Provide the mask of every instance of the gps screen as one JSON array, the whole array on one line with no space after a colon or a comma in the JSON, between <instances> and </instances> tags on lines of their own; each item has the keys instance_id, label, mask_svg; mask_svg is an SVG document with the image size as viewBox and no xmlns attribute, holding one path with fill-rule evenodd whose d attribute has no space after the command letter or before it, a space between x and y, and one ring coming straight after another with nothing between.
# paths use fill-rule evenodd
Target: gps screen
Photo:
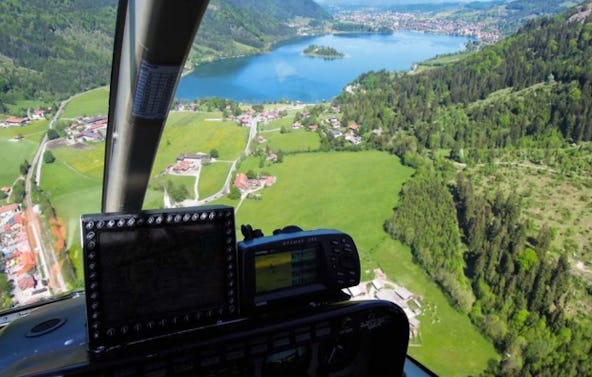
<instances>
[{"instance_id":1,"label":"gps screen","mask_svg":"<svg viewBox=\"0 0 592 377\"><path fill-rule=\"evenodd\" d=\"M256 294L264 293L282 289L302 286L317 283L319 278L318 273L317 247L309 247L309 248L267 253L255 256L255 268L256 272L255 281L255 286Z\"/></svg>"}]
</instances>

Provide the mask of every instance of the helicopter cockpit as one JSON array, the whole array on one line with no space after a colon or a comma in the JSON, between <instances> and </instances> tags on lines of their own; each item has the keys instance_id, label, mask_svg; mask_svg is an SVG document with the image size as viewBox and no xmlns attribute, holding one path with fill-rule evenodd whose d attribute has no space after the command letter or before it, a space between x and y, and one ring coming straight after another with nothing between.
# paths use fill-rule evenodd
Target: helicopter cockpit
<instances>
[{"instance_id":1,"label":"helicopter cockpit","mask_svg":"<svg viewBox=\"0 0 592 377\"><path fill-rule=\"evenodd\" d=\"M85 275L85 291L72 293L47 304L18 309L24 314L0 332L0 376L340 376L376 376L431 375L407 356L409 325L404 310L389 301L351 301L344 290L360 283L360 261L354 240L346 233L332 229L303 230L294 225L280 224L274 234L266 236L249 224L241 226L242 240L237 238L233 207L220 205L154 210L141 210L157 148L179 78L208 1L124 0L119 2L112 67L101 213L84 215L80 219Z\"/></svg>"}]
</instances>

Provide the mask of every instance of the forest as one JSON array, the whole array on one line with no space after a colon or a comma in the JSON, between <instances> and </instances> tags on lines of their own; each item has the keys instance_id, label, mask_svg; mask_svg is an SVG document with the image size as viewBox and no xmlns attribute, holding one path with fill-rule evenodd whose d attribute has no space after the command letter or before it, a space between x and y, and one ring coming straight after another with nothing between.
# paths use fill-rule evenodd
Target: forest
<instances>
[{"instance_id":1,"label":"forest","mask_svg":"<svg viewBox=\"0 0 592 377\"><path fill-rule=\"evenodd\" d=\"M4 0L0 2L0 113L8 112L7 104L16 104L22 100L39 100L51 103L89 89L108 84L111 64L117 0L92 1L88 0L49 1L35 0L28 1ZM319 23L331 17L312 0L301 1L259 0L242 1L234 0L212 0L202 22L189 58L190 67L199 62L239 55L260 53L270 48L273 44L296 36L297 29L286 24L296 16L307 20L304 25Z\"/></svg>"},{"instance_id":2,"label":"forest","mask_svg":"<svg viewBox=\"0 0 592 377\"><path fill-rule=\"evenodd\" d=\"M385 232L410 246L415 259L442 288L458 309L469 314L472 321L492 340L503 357L499 363L492 362L482 375L511 376L558 376L591 375L592 329L589 314L575 311L573 299L582 295L590 299L592 287L576 278L571 271L570 256L564 251L550 249L555 232L547 226L536 226L522 215L524 205L519 193L476 189L472 180L462 172L461 167L491 164L497 157L522 158L534 163L554 167L559 174L589 176L592 172L592 20L573 10L557 17L532 20L513 36L453 64L418 73L372 72L359 77L348 92L343 92L333 103L341 106L344 123L355 122L363 128L367 147L388 151L401 157L404 163L417 169L413 178L403 187L399 203L384 224ZM324 141L336 149L344 148L337 139Z\"/></svg>"}]
</instances>

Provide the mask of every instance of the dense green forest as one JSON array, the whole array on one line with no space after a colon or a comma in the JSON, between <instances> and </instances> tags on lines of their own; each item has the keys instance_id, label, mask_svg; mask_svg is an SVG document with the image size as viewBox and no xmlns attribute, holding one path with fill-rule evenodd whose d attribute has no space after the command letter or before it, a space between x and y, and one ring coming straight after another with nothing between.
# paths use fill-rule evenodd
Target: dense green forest
<instances>
[{"instance_id":1,"label":"dense green forest","mask_svg":"<svg viewBox=\"0 0 592 377\"><path fill-rule=\"evenodd\" d=\"M529 140L536 140L542 143L559 132L565 141L573 142L590 141L592 137L592 119L589 114L592 103L592 22L569 21L570 15L566 14L553 19L531 20L520 32L455 64L419 74L396 73L383 71L364 74L354 82L352 93L344 92L334 101L342 106L345 121L354 121L362 126L365 132L375 129L383 129L384 133L370 141L379 148L393 151L398 154L430 148L463 149L465 158L481 159L477 152L494 148L517 146ZM402 136L413 136L412 145L400 145ZM494 95L501 90L509 90L509 94L501 96Z\"/></svg>"},{"instance_id":2,"label":"dense green forest","mask_svg":"<svg viewBox=\"0 0 592 377\"><path fill-rule=\"evenodd\" d=\"M300 19L298 26L309 27L321 25L322 21L332 17L312 0L303 1L293 0L261 0L253 1L231 0L212 0L202 22L195 41L194 50L190 58L193 63L216 58L253 54L268 49L275 43L295 37L297 33L297 25L291 25L295 19Z\"/></svg>"},{"instance_id":3,"label":"dense green forest","mask_svg":"<svg viewBox=\"0 0 592 377\"><path fill-rule=\"evenodd\" d=\"M4 0L0 2L0 113L7 111L6 104L14 104L23 99L43 100L52 103L61 98L92 88L108 84L110 69L117 0L24 1ZM302 19L298 25L311 27L331 17L311 0L304 1L256 0L247 1L229 0L212 0L202 22L190 58L190 64L205 60L262 52L276 43L297 36L297 27L289 24L293 19Z\"/></svg>"},{"instance_id":4,"label":"dense green forest","mask_svg":"<svg viewBox=\"0 0 592 377\"><path fill-rule=\"evenodd\" d=\"M22 99L44 99L51 102L58 98L94 87L107 84L109 75L111 61L112 37L115 21L115 9L113 0L92 1L88 0L65 1L53 0L32 0L28 1L4 0L0 4L0 113L5 109L4 103L13 103Z\"/></svg>"},{"instance_id":5,"label":"dense green forest","mask_svg":"<svg viewBox=\"0 0 592 377\"><path fill-rule=\"evenodd\" d=\"M570 257L565 250L550 248L555 232L547 226L536 225L522 214L524 207L520 193L482 189L478 191L470 177L458 172L465 166L493 166L501 158L538 164L567 176L589 177L592 172L592 22L588 12L574 10L561 16L529 21L519 32L500 43L450 65L418 73L372 72L361 76L333 102L341 107L344 123L354 122L361 126L368 146L398 154L405 163L417 168L416 174L403 188L399 204L385 224L385 231L410 246L415 259L440 285L459 309L468 313L474 323L494 341L503 359L490 365L484 375L531 376L592 375L592 326L587 313L577 310L575 301L582 297L589 302L592 287L572 274ZM324 141L339 149L344 147L338 139Z\"/></svg>"}]
</instances>

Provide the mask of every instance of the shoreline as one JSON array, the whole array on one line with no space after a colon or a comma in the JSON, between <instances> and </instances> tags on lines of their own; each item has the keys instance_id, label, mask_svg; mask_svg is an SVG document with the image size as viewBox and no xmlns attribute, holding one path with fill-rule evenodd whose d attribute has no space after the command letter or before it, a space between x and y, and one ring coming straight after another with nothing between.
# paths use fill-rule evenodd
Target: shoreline
<instances>
[{"instance_id":1,"label":"shoreline","mask_svg":"<svg viewBox=\"0 0 592 377\"><path fill-rule=\"evenodd\" d=\"M231 59L236 59L263 55L283 45L293 43L299 40L331 35L337 36L360 35L379 35L392 34L398 32L410 32L426 34L441 35L459 37L466 37L465 36L453 33L440 33L429 31L424 31L408 29L399 29L401 30L381 31L374 32L370 31L347 31L333 30L321 33L314 33L303 35L299 35L283 40L272 43L263 50L258 51L250 54L237 55L217 58L207 61L197 63L191 67L184 67L181 79L193 73L199 65L209 64ZM345 58L345 56L340 58L330 58L330 60L335 60ZM472 37L467 37L478 42L479 39ZM405 72L411 72L411 69L410 69ZM463 51L465 50L457 52L460 53L465 52ZM304 54L308 56L313 56L309 54ZM320 56L319 56L319 58L325 58Z\"/></svg>"}]
</instances>

